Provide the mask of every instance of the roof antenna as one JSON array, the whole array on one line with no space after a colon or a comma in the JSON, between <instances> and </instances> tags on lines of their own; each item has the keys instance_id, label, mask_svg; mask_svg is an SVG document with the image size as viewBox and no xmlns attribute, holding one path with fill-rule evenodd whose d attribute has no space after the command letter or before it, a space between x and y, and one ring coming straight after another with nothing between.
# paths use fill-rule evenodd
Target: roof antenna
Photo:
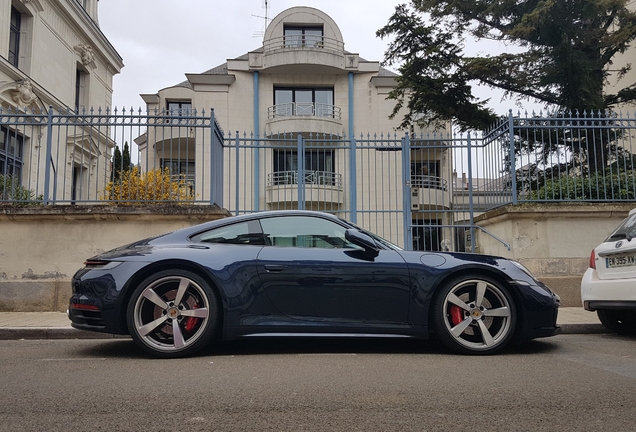
<instances>
[{"instance_id":1,"label":"roof antenna","mask_svg":"<svg viewBox=\"0 0 636 432\"><path fill-rule=\"evenodd\" d=\"M269 12L269 1L267 0L263 0L263 6L262 6L265 10L265 16L261 16L252 14L253 17L264 19L264 26L262 30L254 33L253 37L263 37L268 26L271 20L270 21L268 10Z\"/></svg>"}]
</instances>

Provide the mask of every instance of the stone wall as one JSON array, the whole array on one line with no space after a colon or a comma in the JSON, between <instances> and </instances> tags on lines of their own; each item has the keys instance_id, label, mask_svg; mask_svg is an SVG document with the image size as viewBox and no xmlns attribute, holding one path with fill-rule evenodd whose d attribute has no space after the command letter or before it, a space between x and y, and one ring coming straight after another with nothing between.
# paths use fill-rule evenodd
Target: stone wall
<instances>
[{"instance_id":1,"label":"stone wall","mask_svg":"<svg viewBox=\"0 0 636 432\"><path fill-rule=\"evenodd\" d=\"M607 238L632 208L636 207L636 203L614 204L597 203L539 204L510 205L493 210L476 217L474 223L512 246L510 251L500 242L486 232L476 231L476 248L478 252L492 254L514 259L522 263L536 276L560 295L564 306L581 306L580 293L580 281L588 266L591 250Z\"/></svg>"},{"instance_id":2,"label":"stone wall","mask_svg":"<svg viewBox=\"0 0 636 432\"><path fill-rule=\"evenodd\" d=\"M203 206L147 206L143 207L83 206L12 206L0 207L0 307L0 311L65 311L71 292L70 279L86 259L99 253L131 242L200 223L229 216L228 212L217 207Z\"/></svg>"},{"instance_id":3,"label":"stone wall","mask_svg":"<svg viewBox=\"0 0 636 432\"><path fill-rule=\"evenodd\" d=\"M217 207L199 206L161 206L139 207L89 206L29 206L23 207L7 206L0 209L0 311L65 311L70 293L70 279L86 259L101 252L138 240L204 222L229 216L228 212ZM580 281L587 267L591 250L606 238L609 234L636 204L526 204L499 208L476 217L475 223L511 245L511 250L493 237L477 230L476 241L477 252L517 259L561 296L563 306L580 306Z\"/></svg>"}]
</instances>

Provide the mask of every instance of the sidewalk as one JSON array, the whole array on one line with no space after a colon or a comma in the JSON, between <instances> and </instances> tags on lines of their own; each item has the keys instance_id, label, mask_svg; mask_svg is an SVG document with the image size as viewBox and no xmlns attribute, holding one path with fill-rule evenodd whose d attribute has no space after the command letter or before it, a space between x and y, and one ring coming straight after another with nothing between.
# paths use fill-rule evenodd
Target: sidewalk
<instances>
[{"instance_id":1,"label":"sidewalk","mask_svg":"<svg viewBox=\"0 0 636 432\"><path fill-rule=\"evenodd\" d=\"M53 312L0 312L0 340L19 339L99 339L121 337L107 334L77 330L70 326L70 322L65 313ZM601 333L607 331L598 319L596 313L586 311L580 307L567 307L559 309L557 323L561 326L563 334Z\"/></svg>"}]
</instances>

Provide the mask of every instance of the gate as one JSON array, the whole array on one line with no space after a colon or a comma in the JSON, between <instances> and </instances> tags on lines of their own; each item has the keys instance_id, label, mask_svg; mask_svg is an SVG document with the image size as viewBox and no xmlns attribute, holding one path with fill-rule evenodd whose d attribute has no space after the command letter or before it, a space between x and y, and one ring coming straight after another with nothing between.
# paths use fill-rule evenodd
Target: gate
<instances>
[{"instance_id":1,"label":"gate","mask_svg":"<svg viewBox=\"0 0 636 432\"><path fill-rule=\"evenodd\" d=\"M472 167L475 159L486 160L486 168L501 167L501 151L491 149L492 155L486 159L483 155L483 139L475 147L470 136L459 138L434 134L415 138L393 134L374 136L367 135L352 139L323 135L301 134L284 134L262 138L237 134L226 138L224 163L226 174L224 207L236 214L265 210L302 209L330 212L349 220L407 249L438 251L459 251L474 250L474 213L509 200L511 194L475 194ZM458 177L457 166L468 169Z\"/></svg>"}]
</instances>

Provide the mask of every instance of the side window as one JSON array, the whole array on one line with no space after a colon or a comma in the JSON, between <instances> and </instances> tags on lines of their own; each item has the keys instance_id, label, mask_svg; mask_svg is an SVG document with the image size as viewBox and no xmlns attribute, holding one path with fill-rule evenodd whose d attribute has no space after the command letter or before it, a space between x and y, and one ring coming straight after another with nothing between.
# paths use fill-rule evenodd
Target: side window
<instances>
[{"instance_id":1,"label":"side window","mask_svg":"<svg viewBox=\"0 0 636 432\"><path fill-rule=\"evenodd\" d=\"M203 233L199 234L191 239L196 242L211 243L243 244L250 245L265 245L264 238L257 220L252 221L243 222L216 228Z\"/></svg>"},{"instance_id":2,"label":"side window","mask_svg":"<svg viewBox=\"0 0 636 432\"><path fill-rule=\"evenodd\" d=\"M261 225L265 236L268 240L268 245L283 247L316 248L335 248L360 249L358 247L349 242L345 239L345 228L331 221L315 217L301 216L289 216L285 217L277 217L261 219Z\"/></svg>"}]
</instances>

